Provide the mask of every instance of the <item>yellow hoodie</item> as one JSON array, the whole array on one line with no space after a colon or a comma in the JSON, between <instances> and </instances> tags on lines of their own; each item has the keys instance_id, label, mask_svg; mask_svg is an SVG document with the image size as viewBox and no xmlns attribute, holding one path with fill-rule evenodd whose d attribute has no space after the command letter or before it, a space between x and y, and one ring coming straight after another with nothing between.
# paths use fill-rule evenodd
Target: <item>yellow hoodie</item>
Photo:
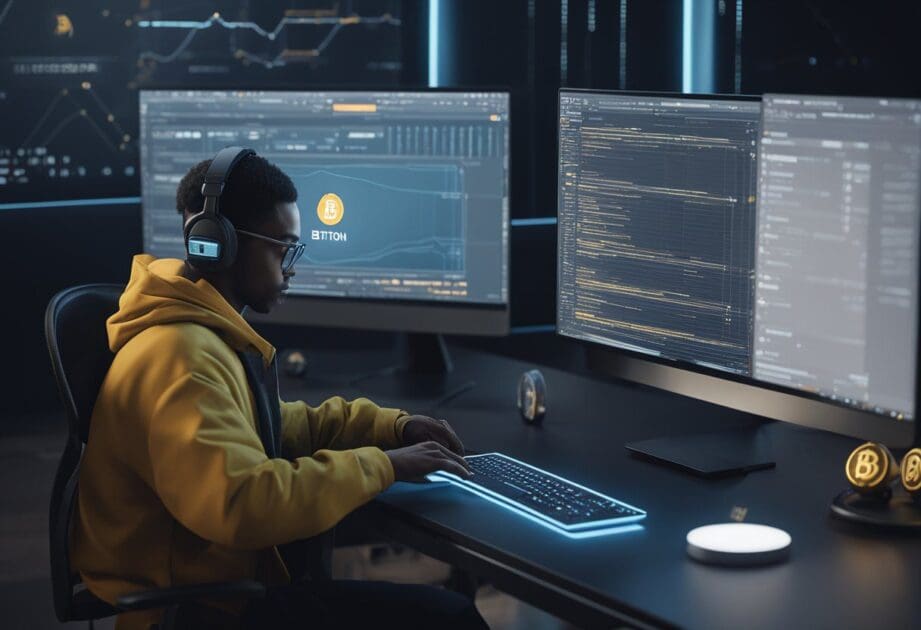
<instances>
[{"instance_id":1,"label":"yellow hoodie","mask_svg":"<svg viewBox=\"0 0 921 630\"><path fill-rule=\"evenodd\" d=\"M382 449L398 447L406 412L381 408L365 398L349 402L336 396L313 408L303 402L281 403L283 458L268 459L259 436L253 398L236 351L257 350L268 365L275 352L207 281L183 278L183 261L141 255L134 257L130 281L107 327L110 348L116 354L96 401L80 474L78 498L71 535L71 563L92 593L111 603L121 594L138 590L203 582L255 578L269 584L286 583L289 576L274 546L321 533L394 482L393 468ZM160 611L120 615L118 628L145 627L158 621Z\"/></svg>"}]
</instances>

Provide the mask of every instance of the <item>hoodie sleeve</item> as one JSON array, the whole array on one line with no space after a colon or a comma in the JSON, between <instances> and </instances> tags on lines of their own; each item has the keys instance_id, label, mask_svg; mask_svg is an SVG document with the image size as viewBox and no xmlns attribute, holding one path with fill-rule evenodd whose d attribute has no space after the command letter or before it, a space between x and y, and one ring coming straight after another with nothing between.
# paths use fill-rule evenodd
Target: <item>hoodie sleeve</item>
<instances>
[{"instance_id":1,"label":"hoodie sleeve","mask_svg":"<svg viewBox=\"0 0 921 630\"><path fill-rule=\"evenodd\" d=\"M332 397L317 407L312 407L301 401L281 403L282 423L282 450L285 457L292 458L311 454L318 449L346 449L372 445L385 449L398 448L401 444L402 429L409 417L405 411L389 408L382 408L364 397L349 402L340 397Z\"/></svg>"},{"instance_id":2,"label":"hoodie sleeve","mask_svg":"<svg viewBox=\"0 0 921 630\"><path fill-rule=\"evenodd\" d=\"M341 451L318 450L311 456L292 460L268 459L242 400L248 401L248 389L242 388L230 357L199 350L194 355L192 369L172 371L175 377L163 384L150 418L148 441L153 487L167 509L182 525L204 539L233 548L260 549L321 533L389 486L395 480L389 459L380 449L372 447Z\"/></svg>"}]
</instances>

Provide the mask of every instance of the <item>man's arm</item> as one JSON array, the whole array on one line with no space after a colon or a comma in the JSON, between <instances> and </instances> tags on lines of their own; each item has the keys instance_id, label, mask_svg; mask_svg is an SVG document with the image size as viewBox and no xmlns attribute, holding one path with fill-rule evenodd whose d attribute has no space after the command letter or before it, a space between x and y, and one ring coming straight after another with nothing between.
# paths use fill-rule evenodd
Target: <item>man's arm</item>
<instances>
[{"instance_id":1,"label":"man's arm","mask_svg":"<svg viewBox=\"0 0 921 630\"><path fill-rule=\"evenodd\" d=\"M258 549L316 535L335 525L341 518L388 487L394 481L394 470L387 455L373 447L335 452L322 449L292 461L267 458L254 427L249 423L248 412L232 394L230 384L237 380L220 357L201 351L192 370L174 371L166 389L160 394L150 416L148 443L154 489L170 513L184 526L202 538L234 548Z\"/></svg>"},{"instance_id":2,"label":"man's arm","mask_svg":"<svg viewBox=\"0 0 921 630\"><path fill-rule=\"evenodd\" d=\"M308 455L321 448L340 450L373 445L385 450L402 446L402 430L409 417L406 412L398 409L382 408L364 397L349 402L340 397L332 397L317 407L312 407L301 401L281 403L282 423L282 451L285 457L290 458Z\"/></svg>"}]
</instances>

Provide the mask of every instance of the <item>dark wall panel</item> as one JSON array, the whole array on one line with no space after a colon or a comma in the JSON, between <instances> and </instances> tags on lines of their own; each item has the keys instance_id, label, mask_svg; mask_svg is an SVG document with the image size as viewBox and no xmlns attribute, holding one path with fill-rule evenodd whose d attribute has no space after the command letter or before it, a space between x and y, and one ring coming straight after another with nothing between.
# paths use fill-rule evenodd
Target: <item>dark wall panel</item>
<instances>
[{"instance_id":1,"label":"dark wall panel","mask_svg":"<svg viewBox=\"0 0 921 630\"><path fill-rule=\"evenodd\" d=\"M0 330L4 331L4 354L0 369L0 411L25 411L52 407L58 404L44 337L44 311L51 297L59 290L76 284L92 282L127 282L131 256L141 250L140 212L137 205L114 205L95 207L39 209L0 212L0 250L3 262L2 308L0 312Z\"/></svg>"}]
</instances>

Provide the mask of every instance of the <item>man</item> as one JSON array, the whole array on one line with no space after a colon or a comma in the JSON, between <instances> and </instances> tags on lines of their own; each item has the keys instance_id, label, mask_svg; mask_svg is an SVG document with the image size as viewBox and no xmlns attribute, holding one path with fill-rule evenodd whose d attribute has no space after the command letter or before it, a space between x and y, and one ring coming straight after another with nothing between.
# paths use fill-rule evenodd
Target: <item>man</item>
<instances>
[{"instance_id":1,"label":"man","mask_svg":"<svg viewBox=\"0 0 921 630\"><path fill-rule=\"evenodd\" d=\"M184 609L198 625L253 627L351 627L370 623L414 627L484 627L471 601L453 593L421 586L320 580L293 584L276 546L321 534L397 480L414 480L438 469L469 475L460 441L446 422L378 406L366 399L332 398L313 408L302 402L280 402L280 457L269 458L260 430L256 400L241 357L253 356L259 366L271 374L275 351L240 315L246 307L267 314L286 291L299 252L300 222L294 185L284 173L261 157L249 154L232 169L220 198L220 213L232 223L240 244L232 266L222 271L198 271L186 261L135 256L130 279L115 314L107 322L110 349L116 353L97 400L82 465L71 546L71 563L92 593L109 602L127 592L187 584L254 578L270 586L268 598L251 602L207 603ZM178 185L177 208L187 220L202 209L202 185L210 160L194 166ZM119 615L118 628L144 628L157 623L163 611L146 611Z\"/></svg>"}]
</instances>

